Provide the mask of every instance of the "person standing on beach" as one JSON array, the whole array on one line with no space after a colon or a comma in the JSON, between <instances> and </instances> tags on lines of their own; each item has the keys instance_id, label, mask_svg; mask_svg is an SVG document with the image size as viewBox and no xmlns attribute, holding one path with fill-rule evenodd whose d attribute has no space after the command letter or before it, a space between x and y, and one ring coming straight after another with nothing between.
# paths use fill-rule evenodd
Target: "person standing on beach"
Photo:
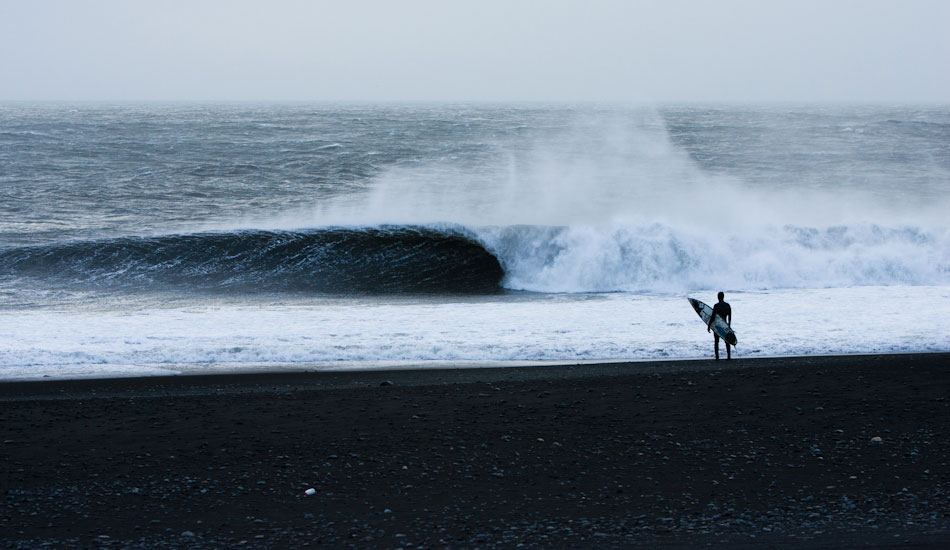
<instances>
[{"instance_id":1,"label":"person standing on beach","mask_svg":"<svg viewBox=\"0 0 950 550\"><path fill-rule=\"evenodd\" d=\"M724 301L724 294L721 290L717 296L719 302L715 304L707 327L707 332L711 332L711 326L717 315L721 317L726 322L727 326L731 326L731 307L728 303ZM715 356L716 360L719 360L719 346L720 336L714 332ZM728 341L725 343L727 354L727 360L731 359L731 346Z\"/></svg>"}]
</instances>

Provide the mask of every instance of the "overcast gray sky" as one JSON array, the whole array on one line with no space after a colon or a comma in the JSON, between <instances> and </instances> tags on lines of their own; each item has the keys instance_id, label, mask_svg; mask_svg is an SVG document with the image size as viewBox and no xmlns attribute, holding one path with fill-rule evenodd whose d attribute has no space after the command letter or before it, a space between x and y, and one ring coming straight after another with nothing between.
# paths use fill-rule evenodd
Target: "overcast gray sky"
<instances>
[{"instance_id":1,"label":"overcast gray sky","mask_svg":"<svg viewBox=\"0 0 950 550\"><path fill-rule=\"evenodd\" d=\"M188 0L0 0L0 100L527 100L550 101L595 100L620 101L950 101L950 1L936 0L725 0L707 1L659 0L536 0L377 1L365 0Z\"/></svg>"}]
</instances>

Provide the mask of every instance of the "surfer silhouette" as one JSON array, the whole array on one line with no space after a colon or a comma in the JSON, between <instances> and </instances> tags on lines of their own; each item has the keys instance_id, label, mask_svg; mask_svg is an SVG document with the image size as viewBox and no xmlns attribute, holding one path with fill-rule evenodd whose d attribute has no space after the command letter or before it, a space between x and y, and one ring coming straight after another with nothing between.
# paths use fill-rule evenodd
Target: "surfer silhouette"
<instances>
[{"instance_id":1,"label":"surfer silhouette","mask_svg":"<svg viewBox=\"0 0 950 550\"><path fill-rule=\"evenodd\" d=\"M712 332L711 327L717 314L725 321L726 325L731 327L731 307L728 303L724 301L724 293L720 291L717 296L719 301L714 305L712 314L707 325L707 332ZM719 346L720 336L714 332L715 358L719 360ZM725 343L727 355L727 360L731 358L731 345L727 340Z\"/></svg>"}]
</instances>

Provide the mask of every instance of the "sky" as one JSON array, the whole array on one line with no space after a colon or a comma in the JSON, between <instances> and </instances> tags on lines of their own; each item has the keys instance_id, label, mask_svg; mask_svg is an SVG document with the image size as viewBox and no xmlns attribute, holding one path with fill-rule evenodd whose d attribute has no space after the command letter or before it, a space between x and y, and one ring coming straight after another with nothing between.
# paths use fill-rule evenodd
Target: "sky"
<instances>
[{"instance_id":1,"label":"sky","mask_svg":"<svg viewBox=\"0 0 950 550\"><path fill-rule=\"evenodd\" d=\"M950 102L950 2L942 0L717 0L713 1L657 0L311 0L0 0L0 100L205 101L470 101L773 102Z\"/></svg>"}]
</instances>

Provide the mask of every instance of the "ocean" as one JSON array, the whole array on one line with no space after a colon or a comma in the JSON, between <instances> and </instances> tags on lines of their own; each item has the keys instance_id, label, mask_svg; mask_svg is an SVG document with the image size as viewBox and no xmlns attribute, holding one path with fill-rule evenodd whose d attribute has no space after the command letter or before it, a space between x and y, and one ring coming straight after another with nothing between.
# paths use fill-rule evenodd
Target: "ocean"
<instances>
[{"instance_id":1,"label":"ocean","mask_svg":"<svg viewBox=\"0 0 950 550\"><path fill-rule=\"evenodd\" d=\"M712 357L712 339L685 297L713 303L721 289L732 306L738 341L733 357L950 351L950 105L819 105L271 104L2 104L0 108L0 380L133 376L193 373L405 367L492 366Z\"/></svg>"}]
</instances>

